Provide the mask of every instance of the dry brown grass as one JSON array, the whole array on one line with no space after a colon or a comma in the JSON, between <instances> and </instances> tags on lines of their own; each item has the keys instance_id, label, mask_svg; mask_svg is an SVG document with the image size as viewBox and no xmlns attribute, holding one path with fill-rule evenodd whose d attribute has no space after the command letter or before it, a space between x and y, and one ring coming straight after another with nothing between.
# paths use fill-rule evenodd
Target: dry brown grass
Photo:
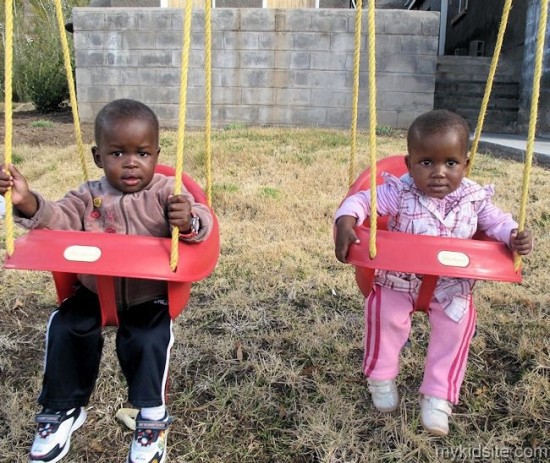
<instances>
[{"instance_id":1,"label":"dry brown grass","mask_svg":"<svg viewBox=\"0 0 550 463\"><path fill-rule=\"evenodd\" d=\"M525 261L524 284L480 283L476 294L480 320L460 403L455 409L449 438L430 438L419 426L417 398L428 330L423 315L416 315L412 347L404 351L399 386L404 396L398 413L382 415L371 406L361 372L362 348L362 300L351 269L338 263L332 254L331 217L346 191L349 133L341 131L236 128L214 134L214 204L220 221L222 250L218 266L209 278L195 285L187 311L177 320L171 372L169 407L175 419L169 440L169 462L277 463L342 462L420 462L449 461L451 451L492 452L495 461L525 461L529 458L505 457L504 450L543 447L550 456L550 326L549 322L550 188L547 170L533 169L528 222L536 237L536 251ZM56 297L48 274L2 270L0 292L2 311L0 368L2 397L0 404L0 461L24 462L32 438L41 374L45 324ZM89 420L74 437L67 462L123 462L132 434L113 418L116 410L126 403L125 383L114 354L114 329L108 327L100 378L90 404ZM19 146L15 148L20 167L30 179L33 187L54 199L81 182L74 146L53 149ZM497 184L497 202L504 208L517 211L522 166L512 162L478 156L474 179ZM204 186L202 133L191 133L186 136L187 154L186 169ZM380 157L405 150L402 135L379 139ZM175 134L163 132L163 163L174 163ZM360 134L358 160L366 160L366 134ZM454 461L472 461L466 452ZM90 172L100 174L90 163Z\"/></svg>"}]
</instances>

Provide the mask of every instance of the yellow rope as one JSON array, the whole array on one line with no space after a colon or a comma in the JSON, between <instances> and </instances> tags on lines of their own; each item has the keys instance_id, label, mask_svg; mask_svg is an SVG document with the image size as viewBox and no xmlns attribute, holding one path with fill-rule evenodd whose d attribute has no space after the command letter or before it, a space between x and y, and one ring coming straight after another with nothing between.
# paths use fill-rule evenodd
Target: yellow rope
<instances>
[{"instance_id":1,"label":"yellow rope","mask_svg":"<svg viewBox=\"0 0 550 463\"><path fill-rule=\"evenodd\" d=\"M179 111L178 132L177 136L175 184L174 195L181 194L181 180L183 173L184 147L184 140L186 120L187 78L191 37L192 1L187 1L185 7L183 31L183 43L181 59L182 63L181 68L180 88L179 99ZM172 230L170 265L172 272L176 270L178 262L179 229L175 226Z\"/></svg>"},{"instance_id":2,"label":"yellow rope","mask_svg":"<svg viewBox=\"0 0 550 463\"><path fill-rule=\"evenodd\" d=\"M377 210L377 196L376 189L377 163L376 150L377 152L376 127L377 123L376 114L376 60L375 53L376 49L375 44L375 0L369 0L368 21L369 73L369 139L371 194L370 234L369 245L369 254L371 259L376 258Z\"/></svg>"},{"instance_id":3,"label":"yellow rope","mask_svg":"<svg viewBox=\"0 0 550 463\"><path fill-rule=\"evenodd\" d=\"M56 0L55 3L56 13L64 59L64 63L68 85L69 87L70 101L73 117L75 136L77 145L77 149L85 182L89 180L89 176L85 160L81 129L74 81L69 48L66 32L65 31L63 13L61 0Z\"/></svg>"},{"instance_id":4,"label":"yellow rope","mask_svg":"<svg viewBox=\"0 0 550 463\"><path fill-rule=\"evenodd\" d=\"M13 110L12 103L12 79L13 57L13 4L11 0L5 1L5 67L4 71L5 77L5 131L4 154L4 159L6 167L5 172L9 173L7 166L12 163L12 135L13 129L12 114ZM14 251L14 223L12 203L12 192L11 188L5 193L6 207L5 221L6 235L6 251L8 256L12 255Z\"/></svg>"},{"instance_id":5,"label":"yellow rope","mask_svg":"<svg viewBox=\"0 0 550 463\"><path fill-rule=\"evenodd\" d=\"M348 172L348 179L349 187L355 181L355 169L357 145L357 131L358 109L359 87L360 56L361 40L362 14L362 0L357 0L356 4L355 27L355 38L353 76L352 116L351 127L351 147Z\"/></svg>"},{"instance_id":6,"label":"yellow rope","mask_svg":"<svg viewBox=\"0 0 550 463\"><path fill-rule=\"evenodd\" d=\"M501 51L504 36L508 21L509 15L512 5L512 0L506 0L504 5L502 17L498 33L494 52L487 81L484 95L479 113L475 134L470 155L470 160L467 172L468 177L472 170L483 126L487 108L492 89L494 79Z\"/></svg>"},{"instance_id":7,"label":"yellow rope","mask_svg":"<svg viewBox=\"0 0 550 463\"><path fill-rule=\"evenodd\" d=\"M206 0L205 3L205 85L205 144L206 158L205 162L206 178L206 194L208 205L211 206L212 202L212 161L211 132L211 121L212 117L211 104L212 99L211 58L211 0Z\"/></svg>"},{"instance_id":8,"label":"yellow rope","mask_svg":"<svg viewBox=\"0 0 550 463\"><path fill-rule=\"evenodd\" d=\"M539 25L536 42L535 63L531 105L524 168L522 190L518 222L519 226L519 231L523 231L525 227L528 198L528 190L532 165L536 127L538 112L538 106L540 91L540 82L542 74L542 70L545 38L548 14L548 0L541 0L541 9L539 17ZM515 269L518 270L521 266L521 255L515 254Z\"/></svg>"}]
</instances>

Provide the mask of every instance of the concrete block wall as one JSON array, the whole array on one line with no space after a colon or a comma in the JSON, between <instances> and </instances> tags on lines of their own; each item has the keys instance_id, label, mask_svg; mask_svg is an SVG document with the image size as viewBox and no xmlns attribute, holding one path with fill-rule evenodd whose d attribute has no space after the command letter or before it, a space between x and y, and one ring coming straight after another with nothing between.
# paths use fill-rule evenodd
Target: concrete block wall
<instances>
[{"instance_id":1,"label":"concrete block wall","mask_svg":"<svg viewBox=\"0 0 550 463\"><path fill-rule=\"evenodd\" d=\"M342 9L216 9L212 13L212 124L220 128L232 123L296 127L310 126L348 128L351 122L355 17L355 11ZM128 97L138 99L150 105L165 126L177 126L182 41L183 11L179 9L157 8L74 8L73 15L77 87L80 114L83 121L91 121L104 104L116 98ZM376 10L376 66L378 124L405 129L415 117L433 107L439 13L401 10ZM187 121L188 127L202 127L204 123L204 10L193 11L191 51L188 70ZM368 58L366 50L367 16L365 11L362 26L360 88L358 124L366 129L368 123Z\"/></svg>"}]
</instances>

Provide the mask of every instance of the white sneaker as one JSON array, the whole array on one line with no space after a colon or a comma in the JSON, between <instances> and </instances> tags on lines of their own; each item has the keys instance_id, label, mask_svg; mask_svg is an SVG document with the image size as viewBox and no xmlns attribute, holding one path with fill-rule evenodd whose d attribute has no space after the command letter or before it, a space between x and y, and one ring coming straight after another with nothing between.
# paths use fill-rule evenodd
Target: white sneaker
<instances>
[{"instance_id":1,"label":"white sneaker","mask_svg":"<svg viewBox=\"0 0 550 463\"><path fill-rule=\"evenodd\" d=\"M421 412L420 421L424 429L432 434L439 436L446 436L449 431L448 419L452 412L451 406L449 402L443 399L430 396L421 396L420 402Z\"/></svg>"},{"instance_id":2,"label":"white sneaker","mask_svg":"<svg viewBox=\"0 0 550 463\"><path fill-rule=\"evenodd\" d=\"M69 451L72 433L80 427L86 421L86 412L83 406L64 411L56 411L48 409L44 409L35 419L38 424L34 440L30 451L29 460L35 463L55 463L62 459Z\"/></svg>"},{"instance_id":3,"label":"white sneaker","mask_svg":"<svg viewBox=\"0 0 550 463\"><path fill-rule=\"evenodd\" d=\"M399 401L399 395L398 393L395 379L391 380L376 380L368 378L368 386L374 406L378 410L382 412L392 412L398 407Z\"/></svg>"},{"instance_id":4,"label":"white sneaker","mask_svg":"<svg viewBox=\"0 0 550 463\"><path fill-rule=\"evenodd\" d=\"M165 463L167 454L166 441L169 426L173 420L166 414L162 420L147 420L141 417L141 412L136 418L136 428L127 461L127 463Z\"/></svg>"}]
</instances>

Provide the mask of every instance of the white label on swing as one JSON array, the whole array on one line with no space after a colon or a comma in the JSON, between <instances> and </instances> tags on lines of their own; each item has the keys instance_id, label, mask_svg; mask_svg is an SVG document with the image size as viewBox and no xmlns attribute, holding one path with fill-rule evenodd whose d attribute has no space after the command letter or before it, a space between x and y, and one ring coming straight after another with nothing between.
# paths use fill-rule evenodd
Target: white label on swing
<instances>
[{"instance_id":1,"label":"white label on swing","mask_svg":"<svg viewBox=\"0 0 550 463\"><path fill-rule=\"evenodd\" d=\"M467 267L470 261L468 256L465 254L460 252L446 251L440 251L437 256L438 260L442 265L454 267Z\"/></svg>"},{"instance_id":2,"label":"white label on swing","mask_svg":"<svg viewBox=\"0 0 550 463\"><path fill-rule=\"evenodd\" d=\"M101 256L101 252L100 248L93 246L86 246L74 245L66 248L64 252L64 256L66 260L72 261L83 262L96 262Z\"/></svg>"}]
</instances>

